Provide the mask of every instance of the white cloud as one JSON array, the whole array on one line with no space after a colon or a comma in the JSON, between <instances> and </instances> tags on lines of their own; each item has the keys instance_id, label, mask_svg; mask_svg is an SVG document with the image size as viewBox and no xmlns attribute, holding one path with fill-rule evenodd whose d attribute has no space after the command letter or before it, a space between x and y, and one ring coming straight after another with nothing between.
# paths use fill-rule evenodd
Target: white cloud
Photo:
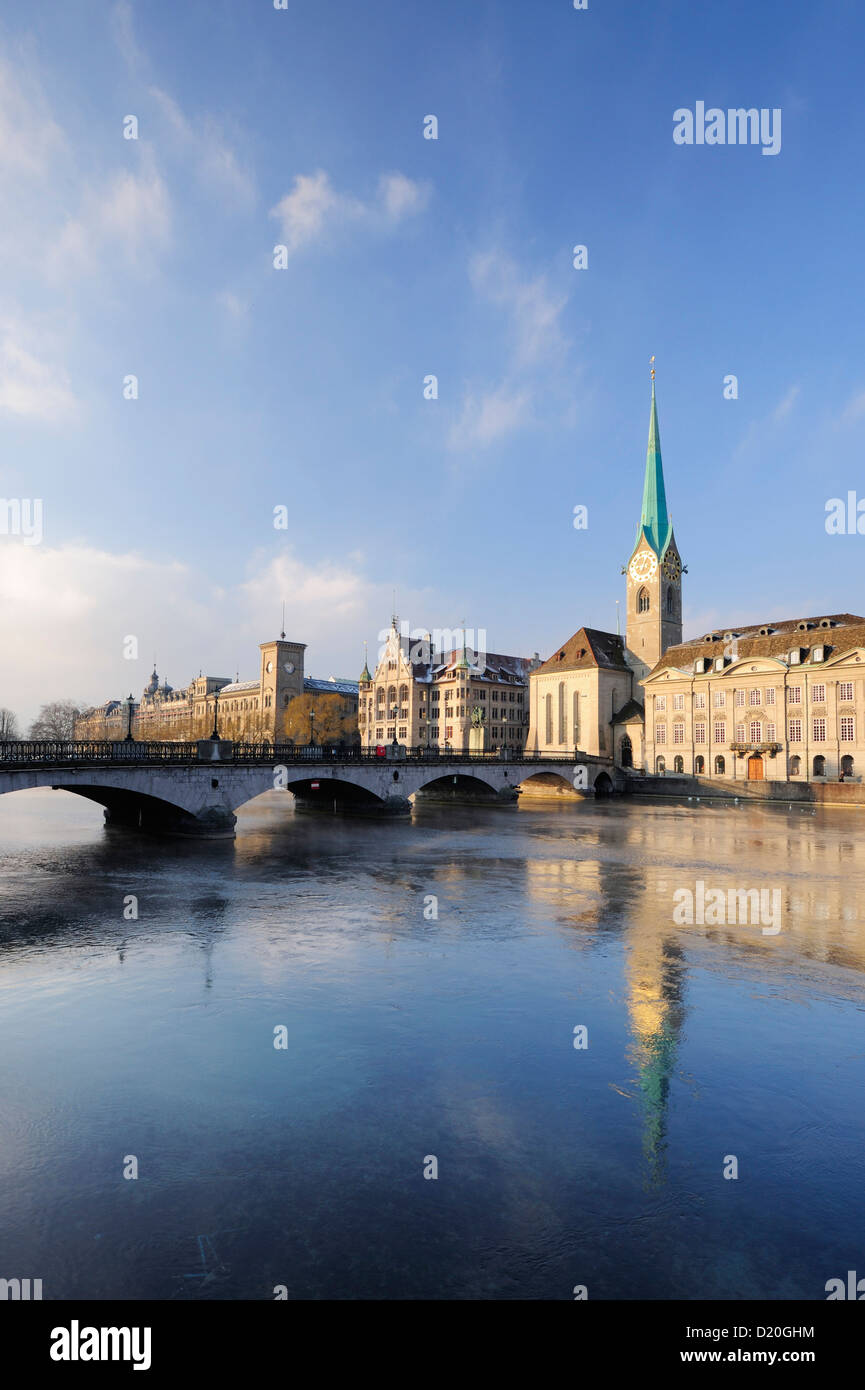
<instances>
[{"instance_id":1,"label":"white cloud","mask_svg":"<svg viewBox=\"0 0 865 1390\"><path fill-rule=\"evenodd\" d=\"M19 321L7 320L0 324L0 415L41 420L50 423L66 421L76 415L78 407L67 372L61 364L36 355L28 338L28 331Z\"/></svg>"},{"instance_id":2,"label":"white cloud","mask_svg":"<svg viewBox=\"0 0 865 1390\"><path fill-rule=\"evenodd\" d=\"M280 222L283 241L290 255L311 244L322 241L328 231L350 223L364 222L380 229L396 225L405 218L423 210L429 201L429 189L427 185L417 183L398 172L381 175L376 199L366 203L350 195L337 192L325 170L319 170L312 175L297 175L291 192L284 195L269 214Z\"/></svg>"},{"instance_id":3,"label":"white cloud","mask_svg":"<svg viewBox=\"0 0 865 1390\"><path fill-rule=\"evenodd\" d=\"M497 250L475 256L470 266L470 278L475 290L493 303L505 309L510 319L510 328L517 365L528 365L553 355L563 353L566 347L559 320L569 298L566 293L552 294L545 276L539 275L532 278L523 278L514 260Z\"/></svg>"},{"instance_id":4,"label":"white cloud","mask_svg":"<svg viewBox=\"0 0 865 1390\"><path fill-rule=\"evenodd\" d=\"M451 448L458 449L487 446L532 422L532 398L529 389L518 390L504 382L498 388L482 394L466 393L460 417L451 429L448 441Z\"/></svg>"},{"instance_id":5,"label":"white cloud","mask_svg":"<svg viewBox=\"0 0 865 1390\"><path fill-rule=\"evenodd\" d=\"M798 385L793 385L785 394L773 412L772 418L775 422L779 422L785 419L790 413L798 397L800 389Z\"/></svg>"},{"instance_id":6,"label":"white cloud","mask_svg":"<svg viewBox=\"0 0 865 1390\"><path fill-rule=\"evenodd\" d=\"M568 345L559 323L569 296L552 292L544 275L526 276L513 259L497 249L474 256L469 266L469 277L476 294L503 311L508 362L503 380L480 389L474 384L465 389L458 418L449 431L448 446L455 450L484 448L531 424L543 413L535 408L539 396L550 389L566 359Z\"/></svg>"},{"instance_id":7,"label":"white cloud","mask_svg":"<svg viewBox=\"0 0 865 1390\"><path fill-rule=\"evenodd\" d=\"M0 171L5 189L7 175L41 177L47 173L53 160L66 149L66 138L60 127L48 113L44 94L35 81L23 68L14 69L7 60L0 63Z\"/></svg>"},{"instance_id":8,"label":"white cloud","mask_svg":"<svg viewBox=\"0 0 865 1390\"><path fill-rule=\"evenodd\" d=\"M68 220L59 237L56 253L52 260L57 275L65 279L70 273L96 274L104 270L106 253L115 253L141 270L152 267L157 252L166 248L171 240L172 212L168 190L160 174L152 167L141 175L126 170L111 176L101 188L90 188L84 194L79 214Z\"/></svg>"},{"instance_id":9,"label":"white cloud","mask_svg":"<svg viewBox=\"0 0 865 1390\"><path fill-rule=\"evenodd\" d=\"M176 148L193 162L200 182L206 187L229 201L229 206L238 204L249 205L255 201L255 184L252 175L242 167L218 122L211 115L206 115L195 125L188 120L177 103L168 93L155 86L149 89L163 116L171 128Z\"/></svg>"},{"instance_id":10,"label":"white cloud","mask_svg":"<svg viewBox=\"0 0 865 1390\"><path fill-rule=\"evenodd\" d=\"M258 670L258 643L278 635L282 600L286 599L286 627L289 637L308 643L306 674L355 678L363 662L362 640L368 637L372 653L377 635L392 610L389 585L368 578L361 557L307 564L288 549L250 556L246 571L235 584L213 584L196 568L183 562L154 560L137 553L113 553L83 544L52 546L50 499L45 508L46 542L27 546L19 537L0 537L0 650L4 651L0 704L16 711L23 726L30 723L42 703L67 697L87 706L141 691L149 676L155 654L160 674L176 687L185 685L201 669L209 674L255 678ZM427 592L401 591L403 607L420 623L437 624L435 608ZM123 659L123 641L129 634L138 638L139 659ZM453 602L437 605L452 612Z\"/></svg>"}]
</instances>

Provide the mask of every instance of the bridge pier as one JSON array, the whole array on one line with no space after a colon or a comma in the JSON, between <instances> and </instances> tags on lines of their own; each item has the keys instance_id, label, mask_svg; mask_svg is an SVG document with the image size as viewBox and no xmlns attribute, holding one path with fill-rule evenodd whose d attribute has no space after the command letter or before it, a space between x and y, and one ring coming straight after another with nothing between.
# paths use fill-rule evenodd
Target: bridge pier
<instances>
[{"instance_id":1,"label":"bridge pier","mask_svg":"<svg viewBox=\"0 0 865 1390\"><path fill-rule=\"evenodd\" d=\"M106 806L104 810L106 828L136 831L141 833L186 838L235 838L236 815L222 807L210 806L197 816L177 808L155 809L142 802L138 804L123 802Z\"/></svg>"}]
</instances>

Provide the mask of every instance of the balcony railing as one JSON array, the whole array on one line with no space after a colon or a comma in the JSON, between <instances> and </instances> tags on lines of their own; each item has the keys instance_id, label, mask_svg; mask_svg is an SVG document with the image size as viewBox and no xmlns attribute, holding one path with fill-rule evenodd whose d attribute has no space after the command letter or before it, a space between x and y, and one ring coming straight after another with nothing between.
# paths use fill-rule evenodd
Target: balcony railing
<instances>
[{"instance_id":1,"label":"balcony railing","mask_svg":"<svg viewBox=\"0 0 865 1390\"><path fill-rule=\"evenodd\" d=\"M576 751L567 753L514 751L503 754L502 750L479 753L423 746L383 744L383 752L361 747L330 747L319 744L302 746L264 741L243 743L219 740L217 761L238 764L292 764L316 762L339 764L377 764L391 760L448 763L484 763L500 761L524 764L551 762L575 764L585 760L587 755ZM52 766L57 767L122 765L192 765L213 760L211 739L188 742L125 740L22 740L0 742L0 768Z\"/></svg>"}]
</instances>

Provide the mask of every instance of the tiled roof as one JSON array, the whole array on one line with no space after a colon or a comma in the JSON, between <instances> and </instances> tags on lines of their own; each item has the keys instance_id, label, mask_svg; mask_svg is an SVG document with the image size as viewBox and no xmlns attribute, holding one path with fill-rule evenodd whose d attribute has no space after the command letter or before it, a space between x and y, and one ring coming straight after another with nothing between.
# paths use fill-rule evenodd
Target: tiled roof
<instances>
[{"instance_id":1,"label":"tiled roof","mask_svg":"<svg viewBox=\"0 0 865 1390\"><path fill-rule=\"evenodd\" d=\"M690 669L698 658L731 655L731 641L735 641L736 659L770 656L783 659L792 648L823 646L827 657L858 647L865 647L865 618L845 613L721 628L717 627L703 637L668 648L653 670L657 671L668 668ZM799 628L802 623L808 624L807 628ZM823 628L822 623L833 624Z\"/></svg>"},{"instance_id":2,"label":"tiled roof","mask_svg":"<svg viewBox=\"0 0 865 1390\"><path fill-rule=\"evenodd\" d=\"M532 659L522 657L492 653L475 653L467 649L469 672L473 679L483 679L493 682L500 682L525 685ZM462 656L462 647L447 653L437 654L431 669L432 680L440 679L455 669Z\"/></svg>"},{"instance_id":3,"label":"tiled roof","mask_svg":"<svg viewBox=\"0 0 865 1390\"><path fill-rule=\"evenodd\" d=\"M317 692L327 692L351 695L358 695L359 682L332 677L325 679L304 677L304 691L312 693Z\"/></svg>"},{"instance_id":4,"label":"tiled roof","mask_svg":"<svg viewBox=\"0 0 865 1390\"><path fill-rule=\"evenodd\" d=\"M619 635L584 627L579 630L545 662L537 668L537 674L548 674L553 672L598 667L628 671L624 656L623 639Z\"/></svg>"}]
</instances>

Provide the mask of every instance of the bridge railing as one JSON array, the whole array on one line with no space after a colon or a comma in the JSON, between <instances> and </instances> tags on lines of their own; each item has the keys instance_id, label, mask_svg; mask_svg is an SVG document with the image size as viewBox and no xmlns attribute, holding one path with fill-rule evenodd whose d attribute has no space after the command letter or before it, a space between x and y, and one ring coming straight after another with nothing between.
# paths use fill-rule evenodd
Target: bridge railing
<instances>
[{"instance_id":1,"label":"bridge railing","mask_svg":"<svg viewBox=\"0 0 865 1390\"><path fill-rule=\"evenodd\" d=\"M383 753L359 747L332 748L315 745L300 746L263 741L255 743L223 744L220 749L222 763L266 765L323 763L381 765L396 761L447 764L487 764L499 762L540 765L545 762L578 763L585 760L587 755L578 752L560 753L500 752L474 753L442 748L414 747L386 745ZM14 767L137 764L164 765L194 765L203 762L201 742L158 742L138 740L21 740L0 742L0 770Z\"/></svg>"}]
</instances>

